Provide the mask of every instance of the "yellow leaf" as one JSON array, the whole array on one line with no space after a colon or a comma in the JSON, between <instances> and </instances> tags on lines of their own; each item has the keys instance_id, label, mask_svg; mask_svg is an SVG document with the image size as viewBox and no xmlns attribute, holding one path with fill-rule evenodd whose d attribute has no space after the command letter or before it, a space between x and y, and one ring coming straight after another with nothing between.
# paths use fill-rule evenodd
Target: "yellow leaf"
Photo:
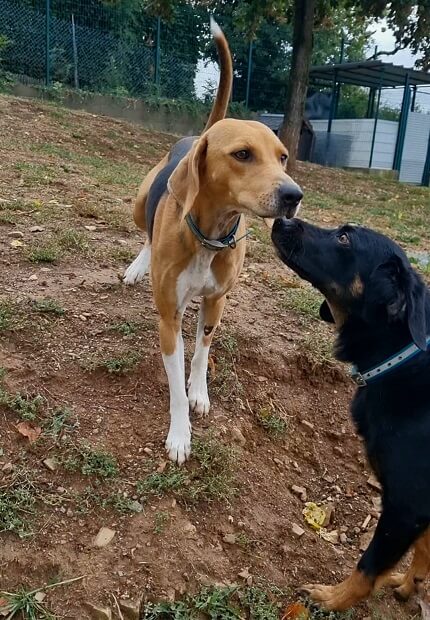
<instances>
[{"instance_id":1,"label":"yellow leaf","mask_svg":"<svg viewBox=\"0 0 430 620\"><path fill-rule=\"evenodd\" d=\"M314 529L318 531L322 528L325 521L326 515L324 509L313 502L307 502L303 511L303 515L306 522Z\"/></svg>"}]
</instances>

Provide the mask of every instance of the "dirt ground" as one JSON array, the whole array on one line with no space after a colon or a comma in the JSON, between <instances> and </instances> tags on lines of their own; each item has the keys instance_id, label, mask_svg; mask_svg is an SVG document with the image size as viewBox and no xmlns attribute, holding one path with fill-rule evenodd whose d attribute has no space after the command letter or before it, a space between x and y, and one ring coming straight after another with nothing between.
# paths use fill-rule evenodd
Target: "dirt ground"
<instances>
[{"instance_id":1,"label":"dirt ground","mask_svg":"<svg viewBox=\"0 0 430 620\"><path fill-rule=\"evenodd\" d=\"M361 444L349 421L348 404L353 391L347 370L331 358L332 330L317 319L319 296L285 269L275 257L265 227L253 221L246 262L239 284L232 293L211 355L211 414L193 419L196 454L183 470L167 464L163 445L168 425L168 389L158 345L157 318L148 281L127 289L118 278L144 242L131 219L132 201L144 173L161 158L175 138L107 118L64 110L60 107L3 96L0 100L0 370L0 529L0 589L10 593L84 575L80 581L49 590L43 603L62 619L92 618L85 603L114 609L114 600L178 600L207 586L239 585L273 592L280 609L298 599L297 587L307 581L337 582L352 569L378 516L378 491L368 481L370 475ZM302 215L324 224L349 220L371 222L417 252L428 247L428 192L384 180L301 164L297 176L306 193ZM399 605L389 593L377 596L344 618L398 620L417 617L416 602ZM335 544L324 539L307 525L302 514L305 502L331 503L334 515L326 530L334 532ZM197 303L186 312L184 331L188 365L192 354ZM115 531L115 537L105 547L95 547L94 539L102 526Z\"/></svg>"}]
</instances>

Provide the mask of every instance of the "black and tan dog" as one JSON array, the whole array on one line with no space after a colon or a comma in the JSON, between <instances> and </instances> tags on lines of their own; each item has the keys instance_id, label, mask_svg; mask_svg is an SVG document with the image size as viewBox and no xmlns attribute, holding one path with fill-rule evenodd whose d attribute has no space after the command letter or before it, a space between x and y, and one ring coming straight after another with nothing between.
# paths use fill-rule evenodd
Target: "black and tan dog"
<instances>
[{"instance_id":1,"label":"black and tan dog","mask_svg":"<svg viewBox=\"0 0 430 620\"><path fill-rule=\"evenodd\" d=\"M242 214L257 215L264 218L295 215L302 196L301 190L286 173L287 152L284 146L268 127L258 122L224 118L230 98L233 70L228 44L219 26L212 20L212 31L217 47L221 65L220 86L206 128L200 137L186 138L178 142L154 169L150 171L141 186L135 205L134 216L136 224L149 235L144 248L125 273L124 282L131 285L141 280L151 264L153 293L160 316L160 344L170 390L170 427L165 446L171 458L181 464L190 454L191 432L189 410L207 414L210 406L206 380L209 349L216 328L220 321L227 295L239 277L245 254L246 223ZM183 314L191 298L202 295L203 299L200 310L195 351L192 361L187 394L184 373L184 347L181 328Z\"/></svg>"},{"instance_id":2,"label":"black and tan dog","mask_svg":"<svg viewBox=\"0 0 430 620\"><path fill-rule=\"evenodd\" d=\"M339 585L311 585L303 587L313 599L329 610L345 610L367 597L374 590L388 584L395 587L398 598L407 598L426 577L430 568L430 292L410 264L403 250L387 237L363 227L346 225L334 230L322 229L299 220L277 219L272 230L272 239L283 262L318 289L326 297L320 312L323 319L336 323L338 334L336 352L338 359L355 364L353 377L359 386L352 403L352 416L359 434L363 437L369 461L382 486L383 509L372 540L353 573ZM415 555L406 575L389 573L412 545Z\"/></svg>"}]
</instances>

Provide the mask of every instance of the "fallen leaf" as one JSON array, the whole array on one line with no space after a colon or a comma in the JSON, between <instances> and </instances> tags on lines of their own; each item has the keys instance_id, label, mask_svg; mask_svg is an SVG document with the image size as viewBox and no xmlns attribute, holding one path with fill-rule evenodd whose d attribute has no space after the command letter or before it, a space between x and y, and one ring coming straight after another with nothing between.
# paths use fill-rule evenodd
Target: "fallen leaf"
<instances>
[{"instance_id":1,"label":"fallen leaf","mask_svg":"<svg viewBox=\"0 0 430 620\"><path fill-rule=\"evenodd\" d=\"M24 245L23 242L17 239L13 239L10 244L10 246L15 248L22 247Z\"/></svg>"},{"instance_id":2,"label":"fallen leaf","mask_svg":"<svg viewBox=\"0 0 430 620\"><path fill-rule=\"evenodd\" d=\"M321 529L326 518L326 514L323 508L319 507L318 505L313 502L307 502L303 511L303 515L305 520L311 527L317 531Z\"/></svg>"},{"instance_id":3,"label":"fallen leaf","mask_svg":"<svg viewBox=\"0 0 430 620\"><path fill-rule=\"evenodd\" d=\"M33 425L29 422L25 421L17 424L16 427L17 431L23 436L28 438L30 443L34 443L38 439L41 434L42 430L40 427Z\"/></svg>"},{"instance_id":4,"label":"fallen leaf","mask_svg":"<svg viewBox=\"0 0 430 620\"><path fill-rule=\"evenodd\" d=\"M288 606L283 615L281 620L308 620L310 617L308 610L302 603L298 602L292 604Z\"/></svg>"}]
</instances>

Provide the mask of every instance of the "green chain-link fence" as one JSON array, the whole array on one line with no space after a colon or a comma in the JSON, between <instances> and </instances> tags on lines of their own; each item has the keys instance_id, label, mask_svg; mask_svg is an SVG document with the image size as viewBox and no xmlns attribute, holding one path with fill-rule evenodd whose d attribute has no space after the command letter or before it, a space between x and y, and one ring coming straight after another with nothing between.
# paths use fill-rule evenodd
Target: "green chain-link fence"
<instances>
[{"instance_id":1,"label":"green chain-link fence","mask_svg":"<svg viewBox=\"0 0 430 620\"><path fill-rule=\"evenodd\" d=\"M57 83L90 91L145 98L149 97L188 100L209 100L215 92L218 77L215 50L209 33L208 14L198 3L183 3L170 20L162 20L137 8L137 3L127 0L0 0L0 68L25 81L50 85ZM246 36L230 30L227 21L227 30L234 59L235 72L232 101L242 102L252 109L281 112L285 101L291 49L291 26L285 25L263 24L251 46ZM326 59L336 59L339 36L325 32L316 42L324 43L321 37L332 37L334 43L323 45L324 53L332 47L334 52Z\"/></svg>"}]
</instances>

